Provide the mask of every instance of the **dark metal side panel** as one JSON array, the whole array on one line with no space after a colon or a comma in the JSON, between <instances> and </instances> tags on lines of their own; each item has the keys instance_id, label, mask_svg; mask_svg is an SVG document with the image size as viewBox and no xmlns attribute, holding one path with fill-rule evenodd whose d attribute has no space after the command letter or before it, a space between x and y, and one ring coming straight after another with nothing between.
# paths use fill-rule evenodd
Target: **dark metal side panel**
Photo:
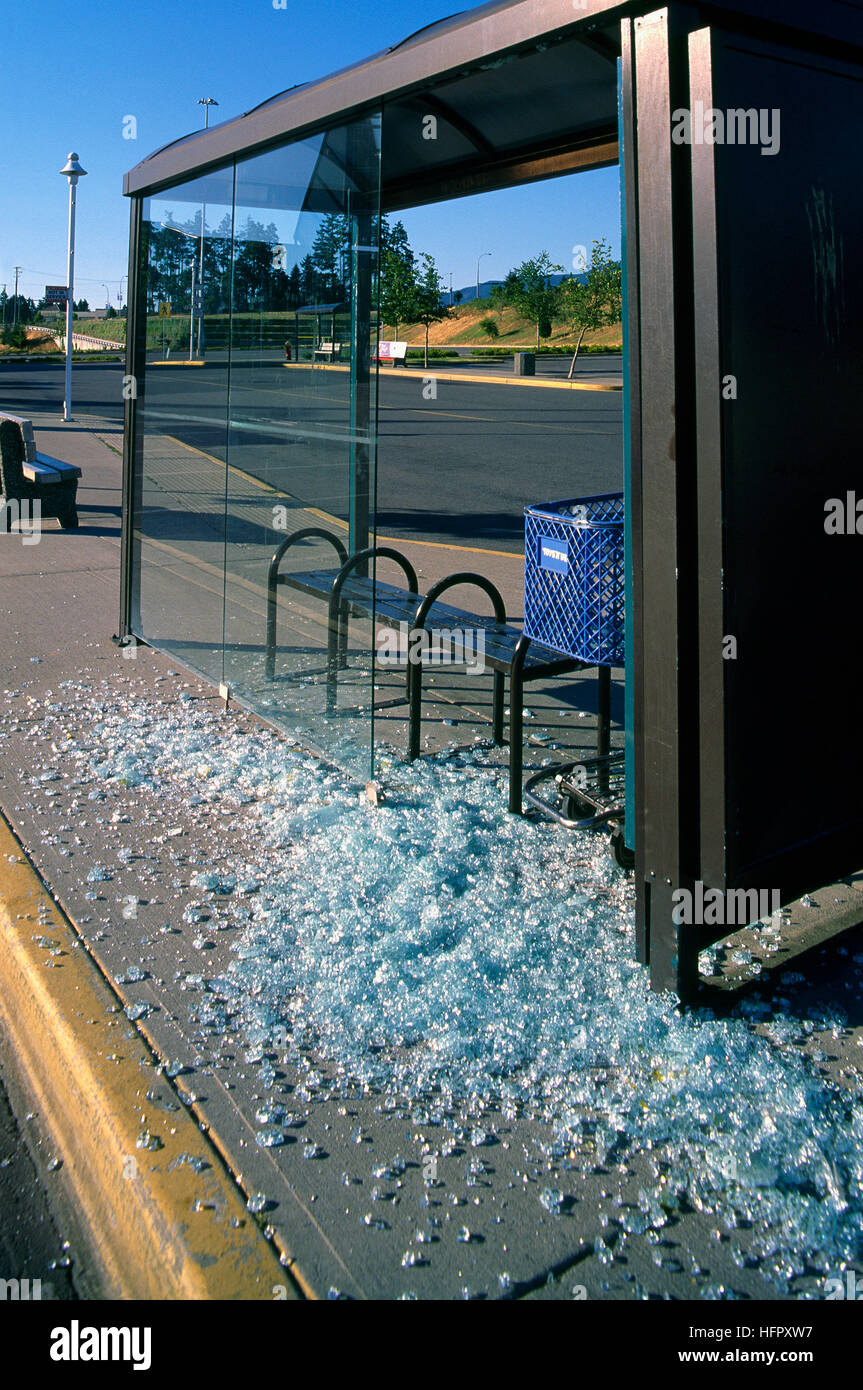
<instances>
[{"instance_id":1,"label":"dark metal side panel","mask_svg":"<svg viewBox=\"0 0 863 1390\"><path fill-rule=\"evenodd\" d=\"M708 109L780 111L781 145L776 155L762 155L758 146L721 144L692 146L697 323L702 877L715 886L777 888L786 901L859 868L863 855L863 748L858 735L860 701L855 648L863 561L863 534L825 534L826 501L863 495L861 404L863 373L863 263L858 253L863 206L858 149L863 120L863 69L707 30L691 38L692 96ZM737 659L722 660L724 636L737 639ZM736 378L736 399L722 399L722 380Z\"/></svg>"}]
</instances>

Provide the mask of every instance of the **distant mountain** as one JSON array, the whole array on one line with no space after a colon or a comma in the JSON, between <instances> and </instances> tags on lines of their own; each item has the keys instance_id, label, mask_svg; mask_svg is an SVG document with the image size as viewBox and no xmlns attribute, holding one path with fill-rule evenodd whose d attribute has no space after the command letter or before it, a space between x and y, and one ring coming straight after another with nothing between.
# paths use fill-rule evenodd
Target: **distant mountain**
<instances>
[{"instance_id":1,"label":"distant mountain","mask_svg":"<svg viewBox=\"0 0 863 1390\"><path fill-rule=\"evenodd\" d=\"M469 303L477 298L476 283L460 287L453 286L453 295L454 303L456 294L460 292L462 296L461 303ZM493 287L504 284L503 280L481 281L479 298L484 299L488 297ZM568 274L558 273L549 277L552 283L556 285L569 278ZM442 294L442 300L443 304L449 304L449 291L447 287ZM579 275L575 278L585 279L584 275Z\"/></svg>"}]
</instances>

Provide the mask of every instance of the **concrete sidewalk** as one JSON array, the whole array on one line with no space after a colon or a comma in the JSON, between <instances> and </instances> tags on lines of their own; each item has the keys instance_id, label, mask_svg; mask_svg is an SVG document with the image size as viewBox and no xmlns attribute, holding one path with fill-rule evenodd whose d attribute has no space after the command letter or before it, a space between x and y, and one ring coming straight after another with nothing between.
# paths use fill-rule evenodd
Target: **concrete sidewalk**
<instances>
[{"instance_id":1,"label":"concrete sidewalk","mask_svg":"<svg viewBox=\"0 0 863 1390\"><path fill-rule=\"evenodd\" d=\"M86 777L64 753L64 744L92 740L99 707L145 702L167 712L183 703L211 712L224 733L257 728L253 718L234 707L223 713L215 693L156 652L139 646L132 660L114 645L118 589L120 440L118 428L93 418L36 434L39 449L82 466L79 533L62 533L49 522L38 546L25 547L12 536L0 537L0 649L2 656L0 807L109 987L130 1010L129 1045L145 1047L166 1064L179 1098L244 1198L260 1194L260 1222L298 1289L315 1297L390 1298L526 1297L559 1298L701 1297L708 1289L734 1290L740 1297L778 1297L753 1261L742 1268L708 1212L679 1211L653 1236L629 1236L626 1257L609 1264L606 1247L621 1239L620 1209L638 1209L640 1188L655 1186L655 1155L640 1154L623 1164L574 1162L543 1126L517 1112L495 1115L496 1144L475 1148L469 1139L482 1115L455 1101L447 1118L447 1144L433 1119L406 1103L386 1109L375 1091L358 1087L349 1100L316 1099L307 1074L278 1056L255 1056L229 1047L214 1056L194 1017L202 980L228 968L231 931L218 931L219 908L202 908L195 873L240 858L256 823L243 809L227 817L216 803L177 805L171 825L146 789ZM276 1096L299 1112L296 1141L274 1148L257 1146L255 1115ZM847 1036L813 1035L836 1076L858 1095L854 1029ZM427 1259L404 1262L420 1223L428 1223ZM540 1203L542 1189L558 1186L567 1195L560 1211ZM423 1155L436 1154L436 1179L430 1188L424 1180ZM148 1296L178 1296L173 1276L166 1269L162 1291ZM339 1059L313 1059L324 1073ZM144 954L144 978L134 969Z\"/></svg>"}]
</instances>

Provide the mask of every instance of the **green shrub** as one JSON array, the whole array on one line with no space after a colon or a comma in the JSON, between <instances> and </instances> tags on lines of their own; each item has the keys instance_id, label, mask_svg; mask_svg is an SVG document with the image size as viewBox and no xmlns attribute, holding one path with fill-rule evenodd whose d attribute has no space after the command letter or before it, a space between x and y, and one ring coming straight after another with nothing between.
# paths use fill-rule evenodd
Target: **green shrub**
<instances>
[{"instance_id":1,"label":"green shrub","mask_svg":"<svg viewBox=\"0 0 863 1390\"><path fill-rule=\"evenodd\" d=\"M0 339L5 346L15 349L21 349L26 345L27 339L26 332L22 324L16 325L8 325L4 326L0 335Z\"/></svg>"}]
</instances>

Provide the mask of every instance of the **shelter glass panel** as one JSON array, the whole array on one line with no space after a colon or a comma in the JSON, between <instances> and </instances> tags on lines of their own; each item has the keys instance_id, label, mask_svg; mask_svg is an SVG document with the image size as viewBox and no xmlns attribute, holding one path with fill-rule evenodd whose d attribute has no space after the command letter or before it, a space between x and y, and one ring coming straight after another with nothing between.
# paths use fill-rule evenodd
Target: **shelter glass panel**
<instances>
[{"instance_id":1,"label":"shelter glass panel","mask_svg":"<svg viewBox=\"0 0 863 1390\"><path fill-rule=\"evenodd\" d=\"M333 584L344 561L374 544L376 386L371 366L379 224L380 122L374 115L237 163L235 206L227 481L224 679L237 697L365 778L371 773L373 611L370 561L358 563L349 579L355 604L329 603Z\"/></svg>"},{"instance_id":2,"label":"shelter glass panel","mask_svg":"<svg viewBox=\"0 0 863 1390\"><path fill-rule=\"evenodd\" d=\"M189 182L143 203L144 272L138 291L147 320L145 368L139 388L137 460L133 538L132 626L136 634L212 680L221 680L224 570L226 422L228 392L230 287L232 264L233 170L228 170Z\"/></svg>"}]
</instances>

